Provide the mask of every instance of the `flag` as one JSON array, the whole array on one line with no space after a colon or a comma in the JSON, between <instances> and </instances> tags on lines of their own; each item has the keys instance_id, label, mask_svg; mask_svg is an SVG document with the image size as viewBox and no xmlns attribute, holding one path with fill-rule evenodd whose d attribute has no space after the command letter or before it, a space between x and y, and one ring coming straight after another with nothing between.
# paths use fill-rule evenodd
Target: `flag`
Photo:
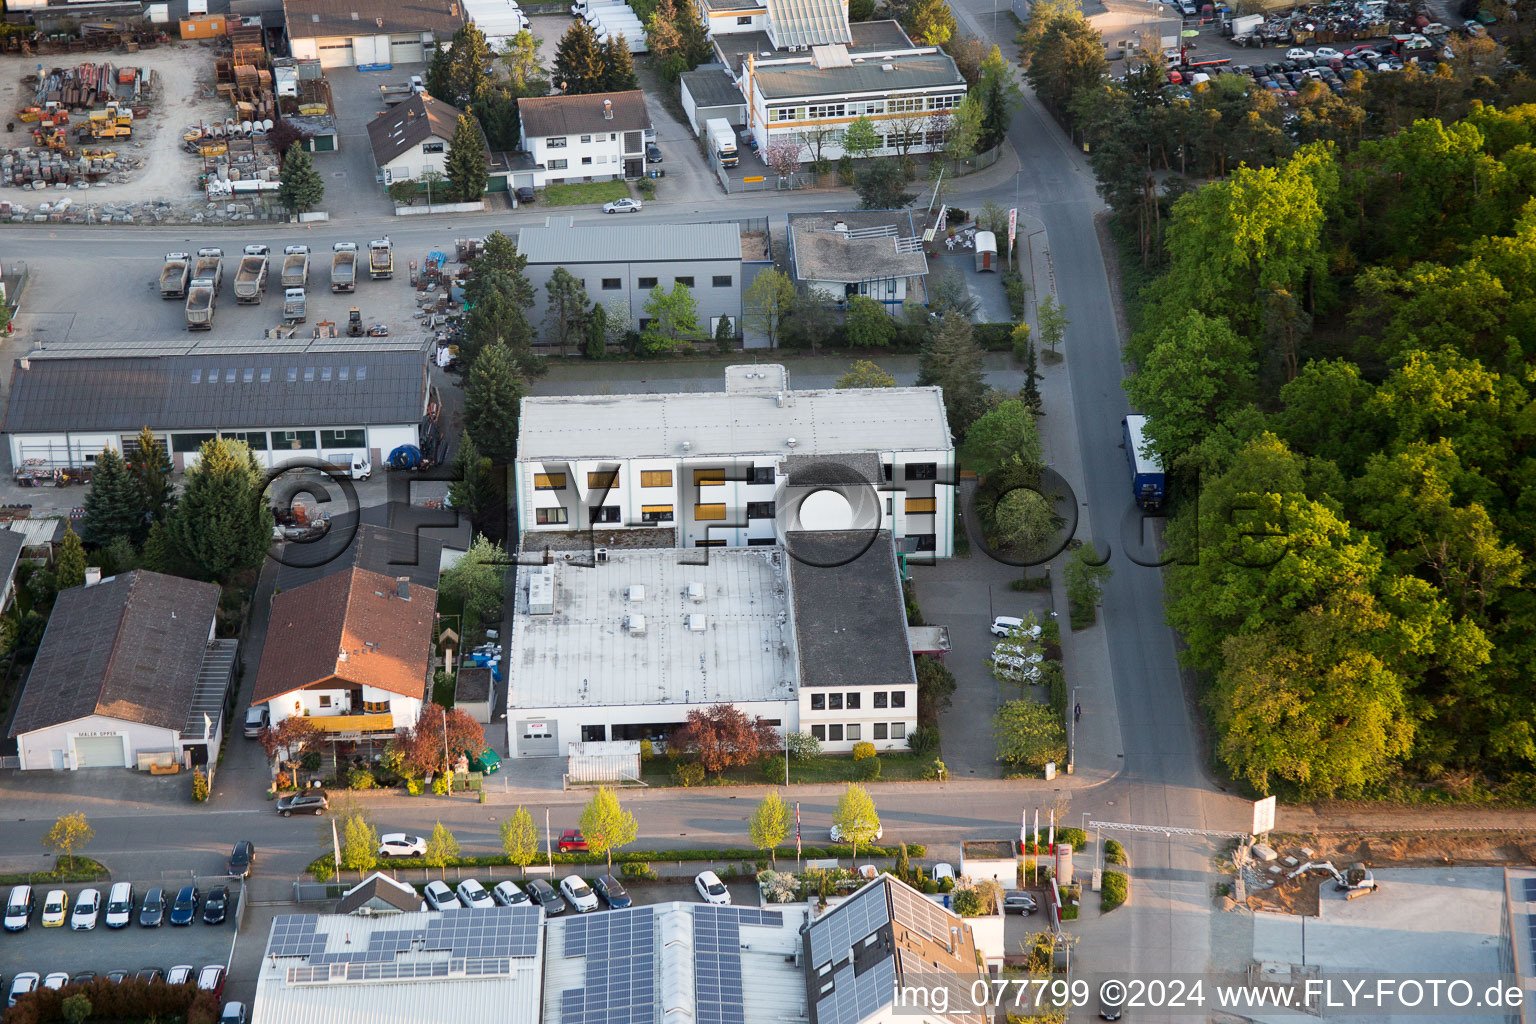
<instances>
[{"instance_id":1,"label":"flag","mask_svg":"<svg viewBox=\"0 0 1536 1024\"><path fill-rule=\"evenodd\" d=\"M1036 807L1034 815L1034 847L1038 853L1039 843L1038 810Z\"/></svg>"},{"instance_id":2,"label":"flag","mask_svg":"<svg viewBox=\"0 0 1536 1024\"><path fill-rule=\"evenodd\" d=\"M1048 836L1048 848L1054 852L1055 840L1055 833L1054 810L1053 808L1050 813L1050 822Z\"/></svg>"},{"instance_id":3,"label":"flag","mask_svg":"<svg viewBox=\"0 0 1536 1024\"><path fill-rule=\"evenodd\" d=\"M1021 847L1028 842L1028 810L1021 810L1021 822L1020 839Z\"/></svg>"},{"instance_id":4,"label":"flag","mask_svg":"<svg viewBox=\"0 0 1536 1024\"><path fill-rule=\"evenodd\" d=\"M795 808L796 835L797 853L797 859L801 858L802 850L802 843L801 824L800 807L797 801Z\"/></svg>"}]
</instances>

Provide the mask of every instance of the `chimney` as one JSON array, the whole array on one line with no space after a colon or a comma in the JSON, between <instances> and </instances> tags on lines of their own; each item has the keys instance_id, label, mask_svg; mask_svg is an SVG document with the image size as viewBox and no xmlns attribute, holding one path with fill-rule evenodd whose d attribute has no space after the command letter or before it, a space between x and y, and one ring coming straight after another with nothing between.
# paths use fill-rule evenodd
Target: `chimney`
<instances>
[{"instance_id":1,"label":"chimney","mask_svg":"<svg viewBox=\"0 0 1536 1024\"><path fill-rule=\"evenodd\" d=\"M399 598L405 601L411 601L410 585L409 579L405 577L399 577L397 580L397 593Z\"/></svg>"},{"instance_id":2,"label":"chimney","mask_svg":"<svg viewBox=\"0 0 1536 1024\"><path fill-rule=\"evenodd\" d=\"M613 120L612 101L604 99L604 118L608 120Z\"/></svg>"},{"instance_id":3,"label":"chimney","mask_svg":"<svg viewBox=\"0 0 1536 1024\"><path fill-rule=\"evenodd\" d=\"M100 583L102 578L102 571L100 567L94 567L88 566L85 570L84 585L88 587Z\"/></svg>"},{"instance_id":4,"label":"chimney","mask_svg":"<svg viewBox=\"0 0 1536 1024\"><path fill-rule=\"evenodd\" d=\"M20 368L25 371L30 370L30 359L26 357L22 357L19 361Z\"/></svg>"}]
</instances>

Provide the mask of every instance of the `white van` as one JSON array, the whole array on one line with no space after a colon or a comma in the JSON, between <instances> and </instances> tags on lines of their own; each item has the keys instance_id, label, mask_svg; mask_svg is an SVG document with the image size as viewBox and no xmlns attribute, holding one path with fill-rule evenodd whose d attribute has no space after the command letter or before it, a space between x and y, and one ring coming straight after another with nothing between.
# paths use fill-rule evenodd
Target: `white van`
<instances>
[{"instance_id":1,"label":"white van","mask_svg":"<svg viewBox=\"0 0 1536 1024\"><path fill-rule=\"evenodd\" d=\"M107 903L104 922L106 927L115 929L125 927L131 922L134 906L134 895L131 883L119 882L111 887Z\"/></svg>"},{"instance_id":2,"label":"white van","mask_svg":"<svg viewBox=\"0 0 1536 1024\"><path fill-rule=\"evenodd\" d=\"M998 638L1007 637L1013 630L1021 628L1024 624L1024 620L1018 617L1008 616L997 616L990 627L990 633ZM1038 639L1042 631L1041 626L1035 622L1027 633L1029 639Z\"/></svg>"},{"instance_id":3,"label":"white van","mask_svg":"<svg viewBox=\"0 0 1536 1024\"><path fill-rule=\"evenodd\" d=\"M34 895L31 885L16 885L10 892L6 905L3 922L4 931L21 931L28 927L34 907Z\"/></svg>"}]
</instances>

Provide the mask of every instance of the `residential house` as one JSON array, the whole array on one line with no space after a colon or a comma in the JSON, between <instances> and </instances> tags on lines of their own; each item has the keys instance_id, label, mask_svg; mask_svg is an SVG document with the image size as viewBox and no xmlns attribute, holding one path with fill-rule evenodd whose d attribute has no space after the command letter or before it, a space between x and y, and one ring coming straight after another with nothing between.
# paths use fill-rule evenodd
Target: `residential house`
<instances>
[{"instance_id":1,"label":"residential house","mask_svg":"<svg viewBox=\"0 0 1536 1024\"><path fill-rule=\"evenodd\" d=\"M566 182L637 179L645 173L645 131L652 126L641 90L623 92L519 98L521 146L533 164L532 184L537 187Z\"/></svg>"},{"instance_id":2,"label":"residential house","mask_svg":"<svg viewBox=\"0 0 1536 1024\"><path fill-rule=\"evenodd\" d=\"M837 305L846 305L847 300L857 294L879 301L894 315L909 301L927 305L926 280L928 264L921 240L909 210L789 214L787 220L791 267L796 281L831 295Z\"/></svg>"},{"instance_id":3,"label":"residential house","mask_svg":"<svg viewBox=\"0 0 1536 1024\"><path fill-rule=\"evenodd\" d=\"M386 187L395 181L420 180L427 172L445 173L448 149L462 112L455 107L426 95L418 93L382 113L368 124L368 132L380 180ZM485 147L487 162L491 159L490 150Z\"/></svg>"},{"instance_id":4,"label":"residential house","mask_svg":"<svg viewBox=\"0 0 1536 1024\"><path fill-rule=\"evenodd\" d=\"M448 42L465 21L460 0L412 0L408 4L388 0L283 0L282 7L292 56L297 59L318 58L323 68L356 67L360 70L380 70L398 63L416 64L428 60L433 44Z\"/></svg>"}]
</instances>

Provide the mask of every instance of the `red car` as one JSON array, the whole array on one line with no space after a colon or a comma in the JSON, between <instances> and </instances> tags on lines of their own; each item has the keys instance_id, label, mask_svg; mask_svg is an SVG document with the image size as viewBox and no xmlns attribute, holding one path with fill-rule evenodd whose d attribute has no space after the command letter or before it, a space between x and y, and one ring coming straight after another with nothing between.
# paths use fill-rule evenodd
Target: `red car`
<instances>
[{"instance_id":1,"label":"red car","mask_svg":"<svg viewBox=\"0 0 1536 1024\"><path fill-rule=\"evenodd\" d=\"M216 1003L223 993L225 980L225 968L221 965L210 965L205 967L198 973L197 986L199 990L210 991L214 993Z\"/></svg>"},{"instance_id":2,"label":"red car","mask_svg":"<svg viewBox=\"0 0 1536 1024\"><path fill-rule=\"evenodd\" d=\"M558 852L562 853L575 852L588 852L588 845L580 829L564 829L558 844Z\"/></svg>"}]
</instances>

